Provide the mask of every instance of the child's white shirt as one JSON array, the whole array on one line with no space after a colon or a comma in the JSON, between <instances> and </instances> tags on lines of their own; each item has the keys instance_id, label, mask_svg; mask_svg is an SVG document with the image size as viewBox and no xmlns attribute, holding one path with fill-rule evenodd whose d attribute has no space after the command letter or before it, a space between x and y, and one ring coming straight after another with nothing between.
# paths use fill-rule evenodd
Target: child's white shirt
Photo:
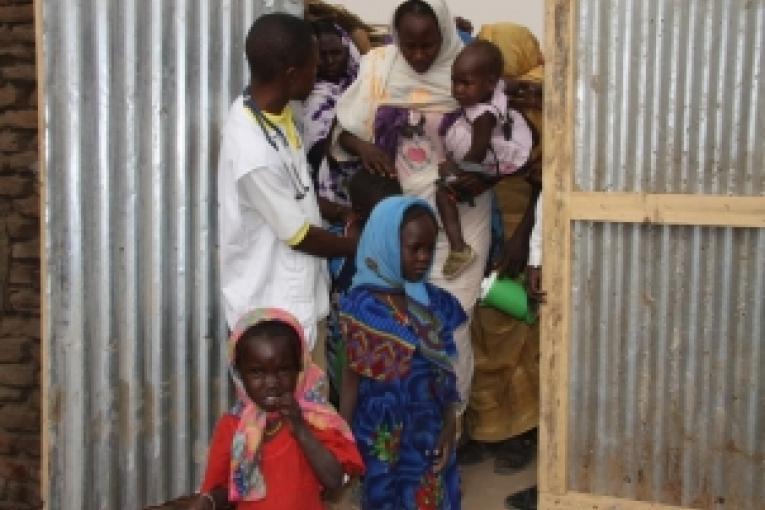
<instances>
[{"instance_id":1,"label":"child's white shirt","mask_svg":"<svg viewBox=\"0 0 765 510\"><path fill-rule=\"evenodd\" d=\"M233 103L223 131L218 168L219 236L220 276L224 311L227 324L232 329L243 314L255 308L274 307L285 309L294 315L304 327L312 348L317 338L317 323L329 313L329 279L325 260L293 249L289 244L307 231L308 225L321 226L322 222L303 147L295 150L284 145L275 133L270 132L280 150L276 150L268 143L263 131L245 106L241 96Z\"/></svg>"},{"instance_id":2,"label":"child's white shirt","mask_svg":"<svg viewBox=\"0 0 765 510\"><path fill-rule=\"evenodd\" d=\"M533 137L531 129L525 118L518 112L508 108L508 100L504 90L505 84L501 79L496 86L490 101L464 108L463 113L447 131L444 137L444 146L447 154L455 161L462 161L469 150L472 142L472 124L479 117L487 112L493 115L497 120L491 136L491 149L487 153L483 163L483 174L495 175L498 169L500 174L505 175L512 174L527 162L533 145ZM511 124L511 135L509 141L505 136L505 131L503 126L508 118Z\"/></svg>"}]
</instances>

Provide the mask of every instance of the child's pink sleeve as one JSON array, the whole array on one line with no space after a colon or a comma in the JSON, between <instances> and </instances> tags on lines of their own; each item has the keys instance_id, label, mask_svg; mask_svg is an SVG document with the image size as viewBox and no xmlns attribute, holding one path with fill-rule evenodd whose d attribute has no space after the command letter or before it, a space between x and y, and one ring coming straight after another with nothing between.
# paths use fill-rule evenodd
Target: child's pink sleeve
<instances>
[{"instance_id":1,"label":"child's pink sleeve","mask_svg":"<svg viewBox=\"0 0 765 510\"><path fill-rule=\"evenodd\" d=\"M360 475L364 473L364 464L355 442L348 439L335 429L320 430L314 428L313 431L316 438L332 453L342 466L345 473L351 476Z\"/></svg>"},{"instance_id":2,"label":"child's pink sleeve","mask_svg":"<svg viewBox=\"0 0 765 510\"><path fill-rule=\"evenodd\" d=\"M233 436L237 425L237 418L229 413L220 418L215 428L210 444L208 455L207 466L200 492L208 492L216 488L223 487L228 487L230 468L230 454Z\"/></svg>"}]
</instances>

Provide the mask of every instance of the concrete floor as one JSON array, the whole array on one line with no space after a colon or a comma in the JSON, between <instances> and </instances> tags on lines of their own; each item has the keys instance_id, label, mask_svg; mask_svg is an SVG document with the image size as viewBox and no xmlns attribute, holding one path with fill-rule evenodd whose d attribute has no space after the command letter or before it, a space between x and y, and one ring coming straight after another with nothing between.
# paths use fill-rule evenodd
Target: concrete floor
<instances>
[{"instance_id":1,"label":"concrete floor","mask_svg":"<svg viewBox=\"0 0 765 510\"><path fill-rule=\"evenodd\" d=\"M462 468L462 487L463 491L462 510L505 510L504 501L508 495L533 486L536 482L536 477L537 464L535 460L523 471L510 475L498 475L493 472L493 458L479 464Z\"/></svg>"}]
</instances>

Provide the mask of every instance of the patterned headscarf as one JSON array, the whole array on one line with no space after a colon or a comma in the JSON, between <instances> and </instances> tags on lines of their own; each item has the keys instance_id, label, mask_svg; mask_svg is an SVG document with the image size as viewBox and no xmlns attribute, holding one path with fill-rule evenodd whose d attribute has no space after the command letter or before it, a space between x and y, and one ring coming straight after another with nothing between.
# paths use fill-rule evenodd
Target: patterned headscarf
<instances>
[{"instance_id":1,"label":"patterned headscarf","mask_svg":"<svg viewBox=\"0 0 765 510\"><path fill-rule=\"evenodd\" d=\"M311 355L303 329L295 318L286 311L275 308L254 309L240 319L231 335L228 346L230 374L233 380L238 400L231 412L240 419L232 441L229 492L229 501L253 501L263 499L266 495L266 483L260 468L260 448L266 423L266 412L258 407L250 398L246 392L242 381L235 367L236 346L248 330L260 323L270 321L278 321L291 327L299 336L301 343L301 367L294 394L305 420L312 426L320 430L335 429L341 432L343 436L352 441L353 437L348 425L327 402L322 390L326 385L326 378L321 369L312 362Z\"/></svg>"},{"instance_id":2,"label":"patterned headscarf","mask_svg":"<svg viewBox=\"0 0 765 510\"><path fill-rule=\"evenodd\" d=\"M357 49L346 32L336 26L337 34L341 40L341 44L348 50L348 59L346 68L337 83L317 79L312 92L303 104L303 134L306 150L310 150L316 142L324 139L328 136L334 120L337 100L355 79L359 70L359 62L361 57Z\"/></svg>"},{"instance_id":3,"label":"patterned headscarf","mask_svg":"<svg viewBox=\"0 0 765 510\"><path fill-rule=\"evenodd\" d=\"M402 273L400 231L405 212L413 206L419 205L432 210L428 203L418 198L403 196L393 196L380 201L372 212L365 226L358 245L356 257L357 271L353 279L351 288L363 285L369 285L383 289L401 289L410 298L424 306L429 306L429 298L425 283L429 274L424 275L420 281L412 282L405 280Z\"/></svg>"}]
</instances>

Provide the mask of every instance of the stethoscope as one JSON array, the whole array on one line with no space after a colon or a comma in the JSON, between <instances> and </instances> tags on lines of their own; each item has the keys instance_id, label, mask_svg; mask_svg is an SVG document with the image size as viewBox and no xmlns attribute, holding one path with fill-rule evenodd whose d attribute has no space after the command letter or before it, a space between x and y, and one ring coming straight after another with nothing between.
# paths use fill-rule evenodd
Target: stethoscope
<instances>
[{"instance_id":1,"label":"stethoscope","mask_svg":"<svg viewBox=\"0 0 765 510\"><path fill-rule=\"evenodd\" d=\"M243 102L245 107L249 110L261 129L264 136L267 141L276 152L280 153L279 145L272 135L274 132L287 152L290 145L285 135L279 127L266 117L250 95L248 86L243 93ZM288 176L295 190L295 200L302 200L310 189L310 187L304 184L302 180L299 172L293 160L289 157L286 159L282 158Z\"/></svg>"}]
</instances>

